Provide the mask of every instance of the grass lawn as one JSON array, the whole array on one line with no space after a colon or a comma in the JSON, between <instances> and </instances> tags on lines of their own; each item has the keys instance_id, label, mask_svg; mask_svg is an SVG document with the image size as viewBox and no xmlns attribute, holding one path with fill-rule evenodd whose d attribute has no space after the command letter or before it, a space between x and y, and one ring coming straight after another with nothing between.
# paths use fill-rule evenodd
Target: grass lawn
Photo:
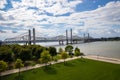
<instances>
[{"instance_id":1,"label":"grass lawn","mask_svg":"<svg viewBox=\"0 0 120 80\"><path fill-rule=\"evenodd\" d=\"M21 80L120 80L120 66L119 64L115 64L103 62L97 61L86 59L75 59L77 60L68 61L65 66L64 63L61 63L53 65L50 67L48 68L50 69L45 70L44 67L40 68L27 71L23 72L21 72ZM18 80L16 76L18 75L18 73L16 74L12 74L7 76L3 76L2 79L3 80Z\"/></svg>"}]
</instances>

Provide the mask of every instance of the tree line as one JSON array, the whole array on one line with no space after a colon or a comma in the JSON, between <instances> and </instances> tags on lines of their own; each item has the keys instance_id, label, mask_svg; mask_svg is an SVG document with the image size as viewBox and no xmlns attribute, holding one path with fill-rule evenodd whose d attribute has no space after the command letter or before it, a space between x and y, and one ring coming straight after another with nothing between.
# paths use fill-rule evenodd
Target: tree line
<instances>
[{"instance_id":1,"label":"tree line","mask_svg":"<svg viewBox=\"0 0 120 80\"><path fill-rule=\"evenodd\" d=\"M79 48L77 46L74 50L74 47L71 45L67 45L65 48L65 50L61 48L60 47L58 51L57 52L56 48L51 46L52 47L46 47L38 45L21 45L16 44L12 45L6 45L0 46L0 74L1 76L1 72L7 70L17 68L19 69L19 76L20 74L20 68L24 66L27 66L25 67L32 65L34 65L40 63L45 63L47 66L49 62L52 61L57 61L59 59L64 59L64 65L65 63L65 59L69 57L78 56L83 55L83 53L81 53Z\"/></svg>"}]
</instances>

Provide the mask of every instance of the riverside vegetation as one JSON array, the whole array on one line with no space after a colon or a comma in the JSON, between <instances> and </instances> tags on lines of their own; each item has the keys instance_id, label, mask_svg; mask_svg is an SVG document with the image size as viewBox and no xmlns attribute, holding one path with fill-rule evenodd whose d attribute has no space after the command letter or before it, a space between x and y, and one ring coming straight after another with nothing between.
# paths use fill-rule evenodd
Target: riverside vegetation
<instances>
[{"instance_id":1,"label":"riverside vegetation","mask_svg":"<svg viewBox=\"0 0 120 80\"><path fill-rule=\"evenodd\" d=\"M8 70L16 68L19 68L19 77L20 75L20 69L21 67L34 66L36 64L41 63L45 63L47 67L47 64L51 61L57 61L57 60L62 58L63 60L64 58L64 62L65 64L65 60L68 56L69 58L72 53L73 55L72 51L73 53L73 47L70 45L66 46L66 50L65 48L66 51L65 51L61 48L60 48L58 53L55 47L45 47L38 45L19 45L15 44L17 45L8 45L0 46L0 75L2 71ZM82 54L81 52L80 54L80 49L76 48L75 49L75 54L79 54L75 56L83 55Z\"/></svg>"}]
</instances>

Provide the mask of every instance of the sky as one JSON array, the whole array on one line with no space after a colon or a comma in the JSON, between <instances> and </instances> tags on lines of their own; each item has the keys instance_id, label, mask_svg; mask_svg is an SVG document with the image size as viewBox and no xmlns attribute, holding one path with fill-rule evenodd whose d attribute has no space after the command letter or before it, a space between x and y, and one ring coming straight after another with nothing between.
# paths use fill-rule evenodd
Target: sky
<instances>
[{"instance_id":1,"label":"sky","mask_svg":"<svg viewBox=\"0 0 120 80\"><path fill-rule=\"evenodd\" d=\"M35 28L36 30L36 35L41 36L53 36L64 35L67 28L68 32L70 29L73 29L73 35L77 35L82 36L85 32L85 34L89 33L90 35L91 36L96 38L107 37L120 37L120 0L0 0L0 40L3 40L7 38L11 38L27 32L28 32L29 29Z\"/></svg>"}]
</instances>

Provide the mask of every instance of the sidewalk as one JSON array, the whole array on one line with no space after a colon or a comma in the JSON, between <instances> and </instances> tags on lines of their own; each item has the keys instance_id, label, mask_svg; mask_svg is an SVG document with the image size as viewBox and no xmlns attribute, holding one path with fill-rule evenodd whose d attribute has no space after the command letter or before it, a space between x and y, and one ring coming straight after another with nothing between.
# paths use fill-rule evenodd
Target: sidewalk
<instances>
[{"instance_id":1,"label":"sidewalk","mask_svg":"<svg viewBox=\"0 0 120 80\"><path fill-rule=\"evenodd\" d=\"M88 55L90 56L84 56L83 58L91 59L101 61L107 62L111 63L120 64L120 59L109 58L100 56ZM30 70L36 68L42 67L46 65L44 64L37 64L34 66L30 66L21 68L20 71L25 71ZM11 74L19 72L19 69L12 69L14 70L9 70L1 73L2 76ZM68 61L73 60L78 58L82 58L80 57L75 57L71 58L67 58L65 61ZM61 59L56 62L51 62L51 64L54 64L64 62L64 60L62 59Z\"/></svg>"},{"instance_id":2,"label":"sidewalk","mask_svg":"<svg viewBox=\"0 0 120 80\"><path fill-rule=\"evenodd\" d=\"M116 64L120 64L120 59L111 58L99 56L91 55L87 56L84 56L84 58L92 59L95 60L107 62Z\"/></svg>"},{"instance_id":3,"label":"sidewalk","mask_svg":"<svg viewBox=\"0 0 120 80\"><path fill-rule=\"evenodd\" d=\"M34 66L30 66L21 68L20 71L22 71L20 72L25 71L37 68L45 66L45 64L37 64ZM19 72L19 69L11 69L13 70L8 70L4 72L1 73L1 76L7 75ZM51 64L54 64L64 62L64 61L65 60L61 59L56 62L51 62ZM75 57L71 58L67 58L65 61L73 60L78 58L80 57Z\"/></svg>"}]
</instances>

